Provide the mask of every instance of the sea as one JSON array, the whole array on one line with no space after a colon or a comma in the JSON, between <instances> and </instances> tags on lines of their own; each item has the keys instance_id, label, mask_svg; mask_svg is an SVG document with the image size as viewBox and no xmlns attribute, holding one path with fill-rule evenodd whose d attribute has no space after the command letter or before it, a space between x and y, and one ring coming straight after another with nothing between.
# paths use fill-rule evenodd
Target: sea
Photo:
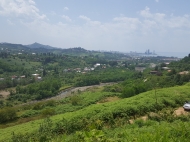
<instances>
[{"instance_id":1,"label":"sea","mask_svg":"<svg viewBox=\"0 0 190 142\"><path fill-rule=\"evenodd\" d=\"M189 51L189 53L187 52L156 52L157 56L161 56L172 57L183 58L189 55L190 53Z\"/></svg>"}]
</instances>

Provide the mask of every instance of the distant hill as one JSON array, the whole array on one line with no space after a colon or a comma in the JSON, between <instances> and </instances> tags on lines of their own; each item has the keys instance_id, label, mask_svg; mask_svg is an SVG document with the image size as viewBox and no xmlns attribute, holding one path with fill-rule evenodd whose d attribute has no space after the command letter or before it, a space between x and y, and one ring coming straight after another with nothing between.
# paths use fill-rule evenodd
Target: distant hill
<instances>
[{"instance_id":1,"label":"distant hill","mask_svg":"<svg viewBox=\"0 0 190 142\"><path fill-rule=\"evenodd\" d=\"M30 48L27 47L21 44L17 44L7 43L0 43L0 48L1 52L7 52L12 53L25 52L25 53L30 51Z\"/></svg>"},{"instance_id":2,"label":"distant hill","mask_svg":"<svg viewBox=\"0 0 190 142\"><path fill-rule=\"evenodd\" d=\"M57 48L58 47L53 47L48 45L44 45L36 42L34 43L29 45L25 45L26 47L33 48L40 48L53 49Z\"/></svg>"},{"instance_id":3,"label":"distant hill","mask_svg":"<svg viewBox=\"0 0 190 142\"><path fill-rule=\"evenodd\" d=\"M3 42L1 43L0 44L0 52L5 52L13 54L24 53L28 54L33 53L46 53L50 52L48 53L62 54L75 55L77 56L91 53L92 52L80 47L76 47L64 49L50 46L48 45L44 45L36 42L32 44L29 45L15 44Z\"/></svg>"},{"instance_id":4,"label":"distant hill","mask_svg":"<svg viewBox=\"0 0 190 142\"><path fill-rule=\"evenodd\" d=\"M16 44L2 42L1 44L0 42L0 52L5 52L11 54L23 54L42 53L46 53L63 54L77 56L82 56L95 55L105 57L111 59L116 59L118 57L120 58L121 56L125 57L127 56L121 53L103 52L102 52L90 50L86 50L86 49L80 47L66 48L62 49L64 48L53 47L48 45L44 45L36 42L32 44L28 45Z\"/></svg>"}]
</instances>

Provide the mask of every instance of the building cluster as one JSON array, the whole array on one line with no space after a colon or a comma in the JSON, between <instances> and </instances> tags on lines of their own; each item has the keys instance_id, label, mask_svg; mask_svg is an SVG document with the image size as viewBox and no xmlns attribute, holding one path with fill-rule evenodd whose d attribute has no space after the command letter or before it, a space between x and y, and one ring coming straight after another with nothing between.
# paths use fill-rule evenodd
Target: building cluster
<instances>
[{"instance_id":1,"label":"building cluster","mask_svg":"<svg viewBox=\"0 0 190 142\"><path fill-rule=\"evenodd\" d=\"M78 73L85 73L90 71L94 71L95 69L96 68L100 66L101 64L100 63L96 63L93 67L84 67L84 69L78 68L72 69L70 68L62 70L65 72L70 72L74 71ZM102 65L102 68L106 68L106 65Z\"/></svg>"}]
</instances>

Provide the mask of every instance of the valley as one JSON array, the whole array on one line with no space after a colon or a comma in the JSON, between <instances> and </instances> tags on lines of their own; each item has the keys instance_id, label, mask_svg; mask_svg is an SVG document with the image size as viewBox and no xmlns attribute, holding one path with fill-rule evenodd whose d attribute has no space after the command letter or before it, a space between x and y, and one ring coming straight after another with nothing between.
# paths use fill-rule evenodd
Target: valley
<instances>
[{"instance_id":1,"label":"valley","mask_svg":"<svg viewBox=\"0 0 190 142\"><path fill-rule=\"evenodd\" d=\"M35 141L65 142L76 141L82 142L101 141L101 142L140 141L188 141L189 137L189 112L183 110L182 106L184 102L190 100L190 82L189 84L190 76L190 57L189 55L181 59L177 59L173 57L147 56L149 57L135 57L121 53L90 51L84 49L80 47L67 49L63 49L45 46L35 43L34 47L30 46L10 44L5 43L0 45L1 49L0 58L0 124L0 141L22 142Z\"/></svg>"}]
</instances>

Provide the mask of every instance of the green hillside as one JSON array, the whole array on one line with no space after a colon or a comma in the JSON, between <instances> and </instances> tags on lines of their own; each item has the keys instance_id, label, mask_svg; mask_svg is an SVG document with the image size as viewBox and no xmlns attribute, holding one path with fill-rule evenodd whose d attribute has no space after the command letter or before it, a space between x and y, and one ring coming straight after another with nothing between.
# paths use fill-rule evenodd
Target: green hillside
<instances>
[{"instance_id":1,"label":"green hillside","mask_svg":"<svg viewBox=\"0 0 190 142\"><path fill-rule=\"evenodd\" d=\"M175 108L181 106L185 100L190 100L190 95L189 93L190 89L190 84L186 85L162 89L157 90L157 104L154 91L146 92L133 97L120 100L114 102L110 102L101 104L93 104L77 111L69 112L58 115L53 116L48 118L53 122L51 128L52 132L57 129L57 125L63 126L63 128L59 128L63 133L66 132L68 134L87 129L86 127L92 123L98 120L105 123L104 128L109 127L121 119L125 119L125 121L142 116L146 115L150 112L156 112L163 109L168 107ZM24 134L24 136L26 132L33 133L37 135L39 128L40 124L42 124L44 120L42 118L41 120L33 121L26 123L5 128L0 130L1 135L0 140L4 140L11 137L12 133L17 134ZM68 124L67 125L66 129L64 123ZM154 126L150 126L150 129L152 129ZM158 129L163 126L161 125ZM63 120L64 117L64 122Z\"/></svg>"},{"instance_id":2,"label":"green hillside","mask_svg":"<svg viewBox=\"0 0 190 142\"><path fill-rule=\"evenodd\" d=\"M164 57L138 57L128 54L116 52L111 52L89 51L79 47L70 48L66 49L56 48L36 43L26 47L26 46L18 44L1 43L0 47L0 141L21 142L37 141L44 142L49 141L56 142L63 141L92 142L96 141L105 142L116 141L120 142L125 141L162 141L178 141L176 140L185 141L189 138L189 113L183 110L182 106L184 102L190 100L190 81L189 66L190 56L180 59ZM182 111L184 115L176 113L175 109Z\"/></svg>"}]
</instances>

